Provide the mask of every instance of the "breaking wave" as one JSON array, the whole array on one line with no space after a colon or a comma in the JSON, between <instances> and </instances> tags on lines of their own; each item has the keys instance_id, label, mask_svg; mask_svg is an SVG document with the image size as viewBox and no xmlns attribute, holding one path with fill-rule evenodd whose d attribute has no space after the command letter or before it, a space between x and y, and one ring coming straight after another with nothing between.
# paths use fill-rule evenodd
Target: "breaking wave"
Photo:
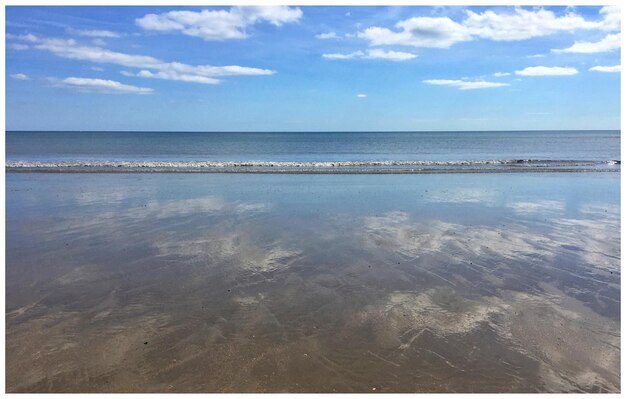
<instances>
[{"instance_id":1,"label":"breaking wave","mask_svg":"<svg viewBox=\"0 0 626 399\"><path fill-rule=\"evenodd\" d=\"M295 162L254 161L68 161L50 162L28 161L7 161L6 170L10 172L67 172L98 173L122 172L127 173L156 172L203 173L453 173L457 172L476 173L524 171L561 171L565 172L582 171L619 171L620 160L598 161L570 160L536 160L515 159L511 160L480 160L434 161L398 160Z\"/></svg>"}]
</instances>

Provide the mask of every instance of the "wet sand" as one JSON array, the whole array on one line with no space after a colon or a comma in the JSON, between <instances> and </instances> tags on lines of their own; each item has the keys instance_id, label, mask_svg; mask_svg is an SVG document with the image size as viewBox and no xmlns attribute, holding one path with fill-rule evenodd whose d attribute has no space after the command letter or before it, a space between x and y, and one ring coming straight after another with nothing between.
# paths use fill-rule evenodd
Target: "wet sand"
<instances>
[{"instance_id":1,"label":"wet sand","mask_svg":"<svg viewBox=\"0 0 626 399\"><path fill-rule=\"evenodd\" d=\"M333 175L7 174L6 308L6 383L8 392L620 392L620 250L619 173L598 173L363 176Z\"/></svg>"}]
</instances>

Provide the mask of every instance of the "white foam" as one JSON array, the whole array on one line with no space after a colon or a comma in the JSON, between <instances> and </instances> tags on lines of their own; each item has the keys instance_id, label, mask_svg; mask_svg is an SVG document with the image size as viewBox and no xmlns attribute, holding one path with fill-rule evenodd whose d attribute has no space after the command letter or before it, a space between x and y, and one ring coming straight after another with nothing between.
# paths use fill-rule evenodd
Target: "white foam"
<instances>
[{"instance_id":1,"label":"white foam","mask_svg":"<svg viewBox=\"0 0 626 399\"><path fill-rule=\"evenodd\" d=\"M448 161L404 160L370 160L348 161L312 161L308 162L294 161L156 161L118 161L108 160L43 162L45 161L7 161L6 166L7 171L37 171L58 172L69 171L92 172L113 172L118 171L147 172L165 171L176 172L287 172L295 173L302 172L314 173L319 172L325 173L362 172L374 173L399 172L415 173L433 171L475 170L479 171L511 169L541 169L548 170L562 168L596 168L602 165L618 165L620 161L607 161L603 162L571 160L530 160L514 159L512 160L460 160Z\"/></svg>"}]
</instances>

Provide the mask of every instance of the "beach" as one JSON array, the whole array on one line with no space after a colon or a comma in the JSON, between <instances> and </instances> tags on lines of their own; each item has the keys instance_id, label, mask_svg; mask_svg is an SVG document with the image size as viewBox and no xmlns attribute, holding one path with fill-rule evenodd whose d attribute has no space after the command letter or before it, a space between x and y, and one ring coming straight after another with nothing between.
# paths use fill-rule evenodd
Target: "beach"
<instances>
[{"instance_id":1,"label":"beach","mask_svg":"<svg viewBox=\"0 0 626 399\"><path fill-rule=\"evenodd\" d=\"M6 326L7 392L620 392L620 232L619 173L564 173L506 173L370 175L313 174L75 173L7 173Z\"/></svg>"},{"instance_id":2,"label":"beach","mask_svg":"<svg viewBox=\"0 0 626 399\"><path fill-rule=\"evenodd\" d=\"M381 5L159 4L23 6L8 0L4 18L5 64L5 390L9 393L540 393L621 393L621 8L617 5Z\"/></svg>"}]
</instances>

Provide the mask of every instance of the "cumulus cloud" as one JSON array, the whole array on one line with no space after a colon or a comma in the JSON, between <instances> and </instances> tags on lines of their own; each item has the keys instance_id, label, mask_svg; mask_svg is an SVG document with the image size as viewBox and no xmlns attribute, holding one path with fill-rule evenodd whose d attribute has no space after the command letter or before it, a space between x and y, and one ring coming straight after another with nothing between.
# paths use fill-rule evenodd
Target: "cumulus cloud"
<instances>
[{"instance_id":1,"label":"cumulus cloud","mask_svg":"<svg viewBox=\"0 0 626 399\"><path fill-rule=\"evenodd\" d=\"M358 37L369 41L371 45L403 45L417 47L442 48L447 48L458 42L471 40L471 36L467 31L464 26L447 17L414 17L397 23L395 27L401 30L397 33L389 29L380 27L370 27L357 34Z\"/></svg>"},{"instance_id":2,"label":"cumulus cloud","mask_svg":"<svg viewBox=\"0 0 626 399\"><path fill-rule=\"evenodd\" d=\"M394 61L404 61L416 58L418 56L412 53L393 51L387 51L379 49L372 49L365 52L361 51L358 51L350 53L335 53L323 54L322 57L328 59L335 60L358 59L382 59Z\"/></svg>"},{"instance_id":3,"label":"cumulus cloud","mask_svg":"<svg viewBox=\"0 0 626 399\"><path fill-rule=\"evenodd\" d=\"M88 78L68 77L59 82L58 86L77 89L81 91L105 93L109 94L114 93L145 94L149 94L153 92L153 89L134 86L130 85L126 85L116 81L110 80Z\"/></svg>"},{"instance_id":4,"label":"cumulus cloud","mask_svg":"<svg viewBox=\"0 0 626 399\"><path fill-rule=\"evenodd\" d=\"M144 29L163 32L176 31L189 36L198 37L208 41L214 40L243 39L248 37L246 28L259 22L265 21L277 26L298 21L302 16L302 11L298 8L283 6L248 6L244 7L233 7L228 10L172 11L160 14L148 14L136 20L136 24Z\"/></svg>"},{"instance_id":5,"label":"cumulus cloud","mask_svg":"<svg viewBox=\"0 0 626 399\"><path fill-rule=\"evenodd\" d=\"M594 42L576 41L571 47L563 49L553 49L550 51L557 53L597 53L606 52L618 49L620 49L621 43L621 34L617 33L608 35L598 42Z\"/></svg>"},{"instance_id":6,"label":"cumulus cloud","mask_svg":"<svg viewBox=\"0 0 626 399\"><path fill-rule=\"evenodd\" d=\"M615 72L621 72L621 65L617 65L613 66L595 66L590 68L589 71L604 72L610 72L608 73Z\"/></svg>"},{"instance_id":7,"label":"cumulus cloud","mask_svg":"<svg viewBox=\"0 0 626 399\"><path fill-rule=\"evenodd\" d=\"M18 74L12 74L9 76L13 79L18 80L30 80L30 77L25 74L21 73L16 73Z\"/></svg>"},{"instance_id":8,"label":"cumulus cloud","mask_svg":"<svg viewBox=\"0 0 626 399\"><path fill-rule=\"evenodd\" d=\"M514 13L497 13L492 10L488 10L483 13L478 13L467 11L467 18L463 23L473 36L498 41L516 41L550 35L562 31L573 31L577 29L597 29L601 27L599 22L585 20L582 16L571 13L558 17L551 11L545 9L531 10L516 8Z\"/></svg>"},{"instance_id":9,"label":"cumulus cloud","mask_svg":"<svg viewBox=\"0 0 626 399\"><path fill-rule=\"evenodd\" d=\"M324 40L331 39L337 39L338 37L338 35L334 32L330 32L326 33L322 33L315 36L316 38Z\"/></svg>"},{"instance_id":10,"label":"cumulus cloud","mask_svg":"<svg viewBox=\"0 0 626 399\"><path fill-rule=\"evenodd\" d=\"M368 95L364 94L360 93L362 94L357 94L356 97L361 98L366 98L367 96Z\"/></svg>"},{"instance_id":11,"label":"cumulus cloud","mask_svg":"<svg viewBox=\"0 0 626 399\"><path fill-rule=\"evenodd\" d=\"M494 88L498 87L509 86L510 85L506 83L483 81L454 80L432 79L434 80L424 80L423 82L427 84L434 85L438 85L455 87L461 90L469 90L489 88Z\"/></svg>"},{"instance_id":12,"label":"cumulus cloud","mask_svg":"<svg viewBox=\"0 0 626 399\"><path fill-rule=\"evenodd\" d=\"M522 70L515 71L515 74L521 76L561 76L574 75L578 74L577 68L567 67L554 67L538 66L533 67L528 67Z\"/></svg>"},{"instance_id":13,"label":"cumulus cloud","mask_svg":"<svg viewBox=\"0 0 626 399\"><path fill-rule=\"evenodd\" d=\"M129 54L112 51L102 47L82 45L72 39L44 38L29 34L15 37L15 39L30 43L36 49L50 52L55 55L64 58L87 61L97 63L108 63L127 67L140 69L140 71L132 74L138 77L174 80L197 83L214 84L221 81L215 77L244 75L253 76L274 74L272 70L234 65L224 66L198 65L192 65L176 62L168 62L149 56Z\"/></svg>"},{"instance_id":14,"label":"cumulus cloud","mask_svg":"<svg viewBox=\"0 0 626 399\"><path fill-rule=\"evenodd\" d=\"M497 72L492 75L495 77L502 77L509 76L512 74L508 72Z\"/></svg>"},{"instance_id":15,"label":"cumulus cloud","mask_svg":"<svg viewBox=\"0 0 626 399\"><path fill-rule=\"evenodd\" d=\"M395 31L379 26L370 27L358 33L358 37L368 40L371 45L403 45L416 47L447 48L456 43L471 40L478 38L496 41L517 41L554 34L560 32L572 32L578 30L590 30L615 31L620 30L619 17L619 8L613 7L603 7L600 12L601 19L596 21L588 20L577 14L570 12L562 16L557 16L554 12L542 8L530 10L517 7L513 12L498 12L490 10L480 13L466 10L466 18L460 22L455 21L448 17L416 17L401 21L395 24Z\"/></svg>"},{"instance_id":16,"label":"cumulus cloud","mask_svg":"<svg viewBox=\"0 0 626 399\"><path fill-rule=\"evenodd\" d=\"M599 13L603 16L602 26L603 24L602 30L609 31L619 31L621 28L621 11L619 6L613 5L602 7Z\"/></svg>"}]
</instances>

